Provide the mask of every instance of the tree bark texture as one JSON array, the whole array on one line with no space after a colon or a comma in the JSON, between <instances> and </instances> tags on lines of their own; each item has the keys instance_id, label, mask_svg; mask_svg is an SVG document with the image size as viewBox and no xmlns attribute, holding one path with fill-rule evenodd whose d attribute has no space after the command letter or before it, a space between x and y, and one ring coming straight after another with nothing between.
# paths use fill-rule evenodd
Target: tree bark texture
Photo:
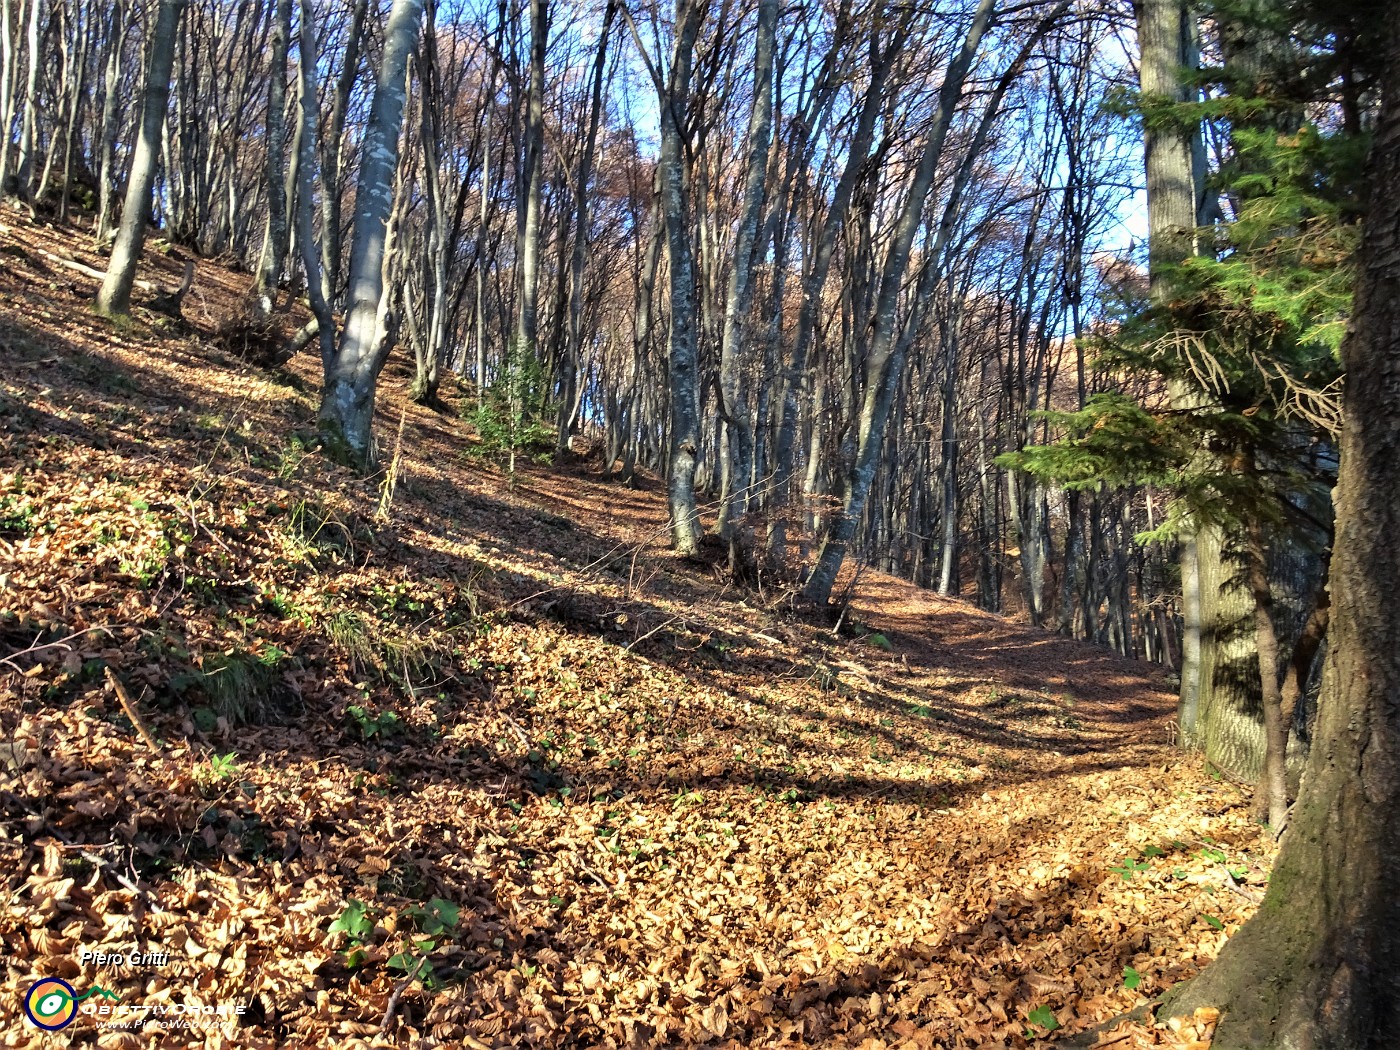
<instances>
[{"instance_id":1,"label":"tree bark texture","mask_svg":"<svg viewBox=\"0 0 1400 1050\"><path fill-rule=\"evenodd\" d=\"M160 0L152 33L141 120L121 216L106 275L98 294L96 309L102 316L119 316L128 313L137 264L142 251L159 159L161 141L168 105L177 29L186 0Z\"/></svg>"},{"instance_id":2,"label":"tree bark texture","mask_svg":"<svg viewBox=\"0 0 1400 1050\"><path fill-rule=\"evenodd\" d=\"M376 384L389 343L380 336L387 233L395 190L406 90L405 76L408 59L418 37L424 0L395 0L386 27L382 63L363 143L344 326L333 361L326 370L319 419L321 436L333 458L360 469L368 469L374 461L372 422Z\"/></svg>"},{"instance_id":3,"label":"tree bark texture","mask_svg":"<svg viewBox=\"0 0 1400 1050\"><path fill-rule=\"evenodd\" d=\"M1202 975L1172 993L1159 1013L1177 1016L1207 1004L1223 1010L1213 1050L1377 1050L1394 1045L1400 1022L1400 798L1400 550L1394 539L1400 532L1400 234L1400 13L1390 12L1382 105L1372 151L1371 204L1362 244L1354 310L1342 351L1346 374L1336 541L1331 570L1333 605L1318 719L1299 797L1262 906Z\"/></svg>"}]
</instances>

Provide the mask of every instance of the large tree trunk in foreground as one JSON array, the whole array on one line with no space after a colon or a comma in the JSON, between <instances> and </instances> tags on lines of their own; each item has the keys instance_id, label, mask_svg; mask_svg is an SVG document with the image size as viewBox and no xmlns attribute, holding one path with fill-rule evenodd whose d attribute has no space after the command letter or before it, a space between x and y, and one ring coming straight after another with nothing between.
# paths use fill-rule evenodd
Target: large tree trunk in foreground
<instances>
[{"instance_id":1,"label":"large tree trunk in foreground","mask_svg":"<svg viewBox=\"0 0 1400 1050\"><path fill-rule=\"evenodd\" d=\"M336 354L326 370L318 424L328 453L335 459L364 470L373 464L372 420L377 380L390 342L378 338L384 284L383 271L390 214L393 203L406 91L405 69L419 32L424 0L395 0L387 25L381 70L363 142L344 327Z\"/></svg>"},{"instance_id":2,"label":"large tree trunk in foreground","mask_svg":"<svg viewBox=\"0 0 1400 1050\"><path fill-rule=\"evenodd\" d=\"M1260 910L1225 947L1220 956L1202 975L1169 995L1162 1015L1188 1014L1200 1005L1222 1008L1213 1050L1288 1048L1292 1050L1358 1050L1393 1046L1400 1027L1400 812L1400 550L1394 539L1400 532L1400 261L1400 15L1391 12L1382 110L1372 152L1371 207L1364 236L1353 319L1342 352L1347 373L1332 592L1331 632L1315 736L1295 811Z\"/></svg>"},{"instance_id":3,"label":"large tree trunk in foreground","mask_svg":"<svg viewBox=\"0 0 1400 1050\"><path fill-rule=\"evenodd\" d=\"M159 158L162 130L166 118L177 28L186 0L161 0L152 37L140 128L133 156L122 213L106 276L98 294L96 310L106 317L125 315L129 310L137 263L141 255Z\"/></svg>"}]
</instances>

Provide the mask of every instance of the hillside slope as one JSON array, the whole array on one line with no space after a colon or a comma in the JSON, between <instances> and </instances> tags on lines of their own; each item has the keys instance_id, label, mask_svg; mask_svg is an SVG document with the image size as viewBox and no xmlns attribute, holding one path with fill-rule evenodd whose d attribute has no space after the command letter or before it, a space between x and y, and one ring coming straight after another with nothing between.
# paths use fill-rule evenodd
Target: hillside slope
<instances>
[{"instance_id":1,"label":"hillside slope","mask_svg":"<svg viewBox=\"0 0 1400 1050\"><path fill-rule=\"evenodd\" d=\"M473 456L453 403L441 413L406 402L406 377L392 366L381 387L380 426L389 462L403 420L396 487L357 478L306 450L320 376L309 354L274 373L249 366L222 339L248 279L201 260L182 323L144 312L117 330L86 310L96 282L58 259L102 267L72 234L5 220L0 233L0 846L5 884L0 1044L135 1046L1022 1046L1115 1016L1204 964L1248 913L1266 870L1239 791L1205 776L1168 746L1173 702L1153 668L1025 628L868 571L859 578L850 635L796 617L777 594L741 592L667 551L660 488L608 485L584 462L563 470L526 465L515 479ZM104 989L119 1008L240 1003L244 1012L171 1029L154 1008L120 1031L81 1009L72 1029L48 1036L20 1016L26 990L41 976ZM82 952L168 952L157 965L97 965ZM183 261L153 251L145 277L174 286Z\"/></svg>"}]
</instances>

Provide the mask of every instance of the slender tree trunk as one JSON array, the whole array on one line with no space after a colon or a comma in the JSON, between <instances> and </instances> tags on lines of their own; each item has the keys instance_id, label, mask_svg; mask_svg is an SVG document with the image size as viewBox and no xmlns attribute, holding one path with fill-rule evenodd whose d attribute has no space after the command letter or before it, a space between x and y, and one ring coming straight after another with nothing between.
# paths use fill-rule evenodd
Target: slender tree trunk
<instances>
[{"instance_id":1,"label":"slender tree trunk","mask_svg":"<svg viewBox=\"0 0 1400 1050\"><path fill-rule=\"evenodd\" d=\"M808 381L807 358L816 332L821 296L856 186L862 177L884 103L884 88L907 38L907 26L901 24L883 49L873 40L870 78L842 173L828 205L810 265L804 270L796 334L782 381L782 404L774 448L773 501L776 505L767 543L769 556L781 560L785 550L789 515L787 506L796 466L797 431L802 386Z\"/></svg>"},{"instance_id":2,"label":"slender tree trunk","mask_svg":"<svg viewBox=\"0 0 1400 1050\"><path fill-rule=\"evenodd\" d=\"M271 42L271 68L267 103L265 188L267 195L267 215L264 239L253 292L254 308L266 318L271 312L288 250L289 233L286 185L286 130L285 126L286 76L291 27L291 0L277 0L273 18Z\"/></svg>"},{"instance_id":3,"label":"slender tree trunk","mask_svg":"<svg viewBox=\"0 0 1400 1050\"><path fill-rule=\"evenodd\" d=\"M130 295L143 245L159 157L159 152L169 99L170 83L178 25L186 0L160 0L151 39L141 121L134 151L122 213L107 272L96 302L96 312L108 317L125 315L130 310Z\"/></svg>"},{"instance_id":4,"label":"slender tree trunk","mask_svg":"<svg viewBox=\"0 0 1400 1050\"><path fill-rule=\"evenodd\" d=\"M527 104L527 115L522 197L523 213L519 239L520 283L513 344L509 351L514 357L513 367L520 370L528 360L538 360L539 249L541 226L544 159L544 69L546 58L549 11L547 0L530 0L531 24L531 57Z\"/></svg>"},{"instance_id":5,"label":"slender tree trunk","mask_svg":"<svg viewBox=\"0 0 1400 1050\"><path fill-rule=\"evenodd\" d=\"M595 58L588 124L576 178L575 235L570 262L567 341L563 356L556 447L556 457L568 450L574 421L574 407L577 393L578 371L582 350L582 325L584 302L584 276L588 253L588 210L589 190L601 116L608 41L617 10L617 0L608 0Z\"/></svg>"},{"instance_id":6,"label":"slender tree trunk","mask_svg":"<svg viewBox=\"0 0 1400 1050\"><path fill-rule=\"evenodd\" d=\"M17 175L20 194L27 200L31 196L35 146L38 98L38 79L42 57L39 52L39 26L42 0L31 0L26 35L28 66L19 151L17 157ZM4 130L8 138L9 130L8 126Z\"/></svg>"},{"instance_id":7,"label":"slender tree trunk","mask_svg":"<svg viewBox=\"0 0 1400 1050\"><path fill-rule=\"evenodd\" d=\"M1271 827L1277 832L1283 829L1287 814L1286 756L1288 739L1288 728L1283 720L1279 672L1279 643L1273 620L1273 596L1269 578L1267 554L1262 523L1256 519L1248 524L1246 545L1249 583L1253 598L1258 671L1261 684L1265 744L1263 776L1259 784L1259 793Z\"/></svg>"},{"instance_id":8,"label":"slender tree trunk","mask_svg":"<svg viewBox=\"0 0 1400 1050\"><path fill-rule=\"evenodd\" d=\"M315 334L318 338L323 369L328 372L333 365L335 352L335 328L333 314L325 293L320 267L321 263L320 247L315 236L314 215L316 130L318 107L315 72L318 51L314 33L312 0L300 0L299 48L300 52L298 89L299 107L299 149L297 207L298 241L306 277L307 293L314 315Z\"/></svg>"},{"instance_id":9,"label":"slender tree trunk","mask_svg":"<svg viewBox=\"0 0 1400 1050\"><path fill-rule=\"evenodd\" d=\"M867 382L858 420L858 442L855 462L847 477L844 504L829 528L814 569L803 589L805 599L820 604L827 603L841 564L865 507L902 357L897 351L896 306L915 236L953 115L960 99L963 84L992 15L995 0L980 0L961 50L949 67L940 90L938 105L881 274L866 367Z\"/></svg>"},{"instance_id":10,"label":"slender tree trunk","mask_svg":"<svg viewBox=\"0 0 1400 1050\"><path fill-rule=\"evenodd\" d=\"M389 341L382 338L381 301L383 297L387 229L392 209L405 103L407 61L419 34L424 0L395 0L385 29L383 58L364 140L358 188L346 312L342 334L332 363L326 370L319 420L321 435L332 457L359 469L368 469L374 462L372 422L376 385Z\"/></svg>"},{"instance_id":11,"label":"slender tree trunk","mask_svg":"<svg viewBox=\"0 0 1400 1050\"><path fill-rule=\"evenodd\" d=\"M754 66L754 95L748 130L745 186L735 241L723 325L720 373L720 413L727 429L728 453L725 463L724 499L718 530L729 545L730 572L737 575L746 572L751 556L735 524L748 511L752 496L750 488L754 438L744 386L745 342L742 327L752 296L753 258L765 196L765 184L773 121L773 55L779 8L778 0L761 0L758 11Z\"/></svg>"},{"instance_id":12,"label":"slender tree trunk","mask_svg":"<svg viewBox=\"0 0 1400 1050\"><path fill-rule=\"evenodd\" d=\"M4 130L0 137L0 198L8 194L9 178L9 161L12 143L12 128L14 117L14 93L13 72L15 61L13 30L12 0L0 0L0 130Z\"/></svg>"},{"instance_id":13,"label":"slender tree trunk","mask_svg":"<svg viewBox=\"0 0 1400 1050\"><path fill-rule=\"evenodd\" d=\"M1389 15L1383 97L1372 150L1371 205L1363 238L1353 316L1342 350L1346 379L1335 551L1331 568L1334 602L1317 724L1296 807L1260 909L1201 976L1171 992L1158 1015L1182 1015L1204 1005L1222 1009L1213 1050L1378 1050L1392 1045L1400 1024L1400 872L1393 859L1400 854L1400 612L1395 598L1400 592L1400 500L1400 310L1400 81L1400 19Z\"/></svg>"},{"instance_id":14,"label":"slender tree trunk","mask_svg":"<svg viewBox=\"0 0 1400 1050\"><path fill-rule=\"evenodd\" d=\"M360 52L368 9L368 0L355 0L351 13L343 62L332 99L322 145L322 275L324 296L334 307L340 300L339 276L342 258L341 214L341 155L345 123L351 94L358 76Z\"/></svg>"},{"instance_id":15,"label":"slender tree trunk","mask_svg":"<svg viewBox=\"0 0 1400 1050\"><path fill-rule=\"evenodd\" d=\"M695 490L695 478L700 446L699 394L693 258L686 188L683 135L688 113L694 47L706 8L697 0L677 0L676 18L677 28L668 83L660 94L661 142L658 169L670 267L671 305L669 352L670 406L668 491L673 547L688 557L698 552L702 535Z\"/></svg>"},{"instance_id":16,"label":"slender tree trunk","mask_svg":"<svg viewBox=\"0 0 1400 1050\"><path fill-rule=\"evenodd\" d=\"M64 172L57 217L60 224L67 224L69 213L69 199L71 193L74 155L77 144L79 119L87 86L87 62L93 31L86 16L86 12L79 3L73 31L78 40L76 67L76 76L71 79L66 96L68 112L63 140L64 146Z\"/></svg>"}]
</instances>

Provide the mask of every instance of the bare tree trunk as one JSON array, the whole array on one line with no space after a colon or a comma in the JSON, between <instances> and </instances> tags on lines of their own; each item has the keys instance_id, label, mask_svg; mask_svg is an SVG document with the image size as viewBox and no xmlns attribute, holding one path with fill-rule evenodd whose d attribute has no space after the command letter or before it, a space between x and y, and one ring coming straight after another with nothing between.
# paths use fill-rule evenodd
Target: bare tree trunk
<instances>
[{"instance_id":1,"label":"bare tree trunk","mask_svg":"<svg viewBox=\"0 0 1400 1050\"><path fill-rule=\"evenodd\" d=\"M320 267L321 263L320 247L315 236L314 215L316 128L318 111L315 72L318 51L315 38L311 0L300 0L299 48L300 52L298 88L299 106L299 147L297 207L298 241L306 277L307 293L314 316L315 334L318 338L323 369L328 372L333 365L335 350L335 328L333 314L325 293ZM293 343L293 352L301 349Z\"/></svg>"},{"instance_id":2,"label":"bare tree trunk","mask_svg":"<svg viewBox=\"0 0 1400 1050\"><path fill-rule=\"evenodd\" d=\"M11 0L0 0L0 128L3 132L0 136L0 198L8 193L9 158L12 142L11 134L14 117L14 86L12 74L15 62L15 50L12 25L13 19Z\"/></svg>"},{"instance_id":3,"label":"bare tree trunk","mask_svg":"<svg viewBox=\"0 0 1400 1050\"><path fill-rule=\"evenodd\" d=\"M1400 504L1394 497L1400 482L1400 248L1400 22L1389 20L1382 104L1372 149L1371 208L1365 224L1353 316L1341 351L1346 377L1335 549L1332 566L1334 604L1317 726L1294 813L1260 908L1201 976L1170 993L1158 1015L1182 1015L1207 1005L1223 1011L1212 1045L1217 1050L1368 1050L1391 1045L1400 1023L1400 873L1393 862L1400 849L1400 614L1395 598L1400 591Z\"/></svg>"},{"instance_id":4,"label":"bare tree trunk","mask_svg":"<svg viewBox=\"0 0 1400 1050\"><path fill-rule=\"evenodd\" d=\"M160 0L152 33L140 128L133 155L123 209L107 272L96 302L96 312L108 317L125 315L130 310L130 295L143 245L159 157L159 152L169 99L170 81L178 26L186 0Z\"/></svg>"},{"instance_id":5,"label":"bare tree trunk","mask_svg":"<svg viewBox=\"0 0 1400 1050\"><path fill-rule=\"evenodd\" d=\"M582 338L582 322L584 303L584 275L588 252L588 210L589 188L601 116L607 45L617 10L617 0L607 0L595 59L588 124L576 178L575 235L570 262L567 340L563 358L556 445L556 457L568 450L574 421Z\"/></svg>"},{"instance_id":6,"label":"bare tree trunk","mask_svg":"<svg viewBox=\"0 0 1400 1050\"><path fill-rule=\"evenodd\" d=\"M745 339L741 327L752 297L753 258L765 195L765 183L772 132L774 44L779 11L778 0L760 0L754 54L754 95L747 137L747 156L744 193L735 241L723 325L720 373L720 412L727 429L728 451L724 473L724 498L718 529L729 546L729 568L736 575L746 572L751 556L735 524L750 508L754 437L743 379Z\"/></svg>"},{"instance_id":7,"label":"bare tree trunk","mask_svg":"<svg viewBox=\"0 0 1400 1050\"><path fill-rule=\"evenodd\" d=\"M20 195L27 201L31 196L37 117L37 88L41 56L39 52L39 26L42 0L31 0L26 35L28 66L21 134L17 159L17 176ZM4 131L8 138L9 130L8 125Z\"/></svg>"},{"instance_id":8,"label":"bare tree trunk","mask_svg":"<svg viewBox=\"0 0 1400 1050\"><path fill-rule=\"evenodd\" d=\"M881 274L866 367L866 385L859 416L856 459L847 476L844 504L829 528L803 592L805 599L822 605L828 601L837 574L865 507L902 357L898 352L896 307L915 236L967 73L992 16L995 0L980 0L966 37L940 88L938 105Z\"/></svg>"},{"instance_id":9,"label":"bare tree trunk","mask_svg":"<svg viewBox=\"0 0 1400 1050\"><path fill-rule=\"evenodd\" d=\"M525 361L538 358L539 249L542 203L541 199L544 162L544 120L543 109L544 77L549 19L548 0L530 0L531 24L531 57L527 107L523 199L523 220L520 231L519 255L520 261L520 287L516 313L514 338L510 353L517 356L515 367L522 367Z\"/></svg>"},{"instance_id":10,"label":"bare tree trunk","mask_svg":"<svg viewBox=\"0 0 1400 1050\"><path fill-rule=\"evenodd\" d=\"M253 292L254 308L263 316L270 315L288 251L289 234L286 185L286 130L285 126L286 74L291 28L291 0L277 0L273 18L271 42L271 71L267 102L265 188L269 202L263 245Z\"/></svg>"},{"instance_id":11,"label":"bare tree trunk","mask_svg":"<svg viewBox=\"0 0 1400 1050\"><path fill-rule=\"evenodd\" d=\"M325 377L318 425L331 457L359 469L368 469L374 462L372 422L376 386L389 342L380 338L386 237L393 201L406 94L405 76L408 59L419 34L424 0L395 0L385 29L383 59L365 134L358 188L346 312L341 339Z\"/></svg>"},{"instance_id":12,"label":"bare tree trunk","mask_svg":"<svg viewBox=\"0 0 1400 1050\"><path fill-rule=\"evenodd\" d=\"M827 209L811 263L803 275L797 329L789 361L783 377L782 407L774 446L774 475L771 486L776 506L767 544L770 556L781 559L785 548L789 514L785 507L795 470L800 388L807 378L807 357L814 338L821 295L856 186L862 177L884 102L884 88L907 38L908 27L906 22L895 31L883 49L872 40L870 78L844 168Z\"/></svg>"},{"instance_id":13,"label":"bare tree trunk","mask_svg":"<svg viewBox=\"0 0 1400 1050\"><path fill-rule=\"evenodd\" d=\"M86 17L86 12L79 2L77 14L74 20L74 32L78 40L76 67L76 77L70 77L65 97L68 112L63 139L64 147L64 173L57 218L60 224L67 223L69 212L69 199L72 186L73 163L80 114L87 85L87 62L93 31Z\"/></svg>"},{"instance_id":14,"label":"bare tree trunk","mask_svg":"<svg viewBox=\"0 0 1400 1050\"><path fill-rule=\"evenodd\" d=\"M686 556L697 554L702 536L695 490L695 479L700 443L699 395L693 260L686 188L683 139L689 106L694 47L706 8L696 0L677 0L675 38L668 83L658 82L661 134L658 174L661 189L660 202L665 225L670 266L671 314L669 349L670 406L668 492L673 547Z\"/></svg>"},{"instance_id":15,"label":"bare tree trunk","mask_svg":"<svg viewBox=\"0 0 1400 1050\"><path fill-rule=\"evenodd\" d=\"M351 13L343 62L332 99L324 137L322 141L322 275L324 295L333 308L340 298L339 277L342 253L341 220L341 157L344 129L350 98L358 73L360 52L368 9L368 0L355 0Z\"/></svg>"}]
</instances>

